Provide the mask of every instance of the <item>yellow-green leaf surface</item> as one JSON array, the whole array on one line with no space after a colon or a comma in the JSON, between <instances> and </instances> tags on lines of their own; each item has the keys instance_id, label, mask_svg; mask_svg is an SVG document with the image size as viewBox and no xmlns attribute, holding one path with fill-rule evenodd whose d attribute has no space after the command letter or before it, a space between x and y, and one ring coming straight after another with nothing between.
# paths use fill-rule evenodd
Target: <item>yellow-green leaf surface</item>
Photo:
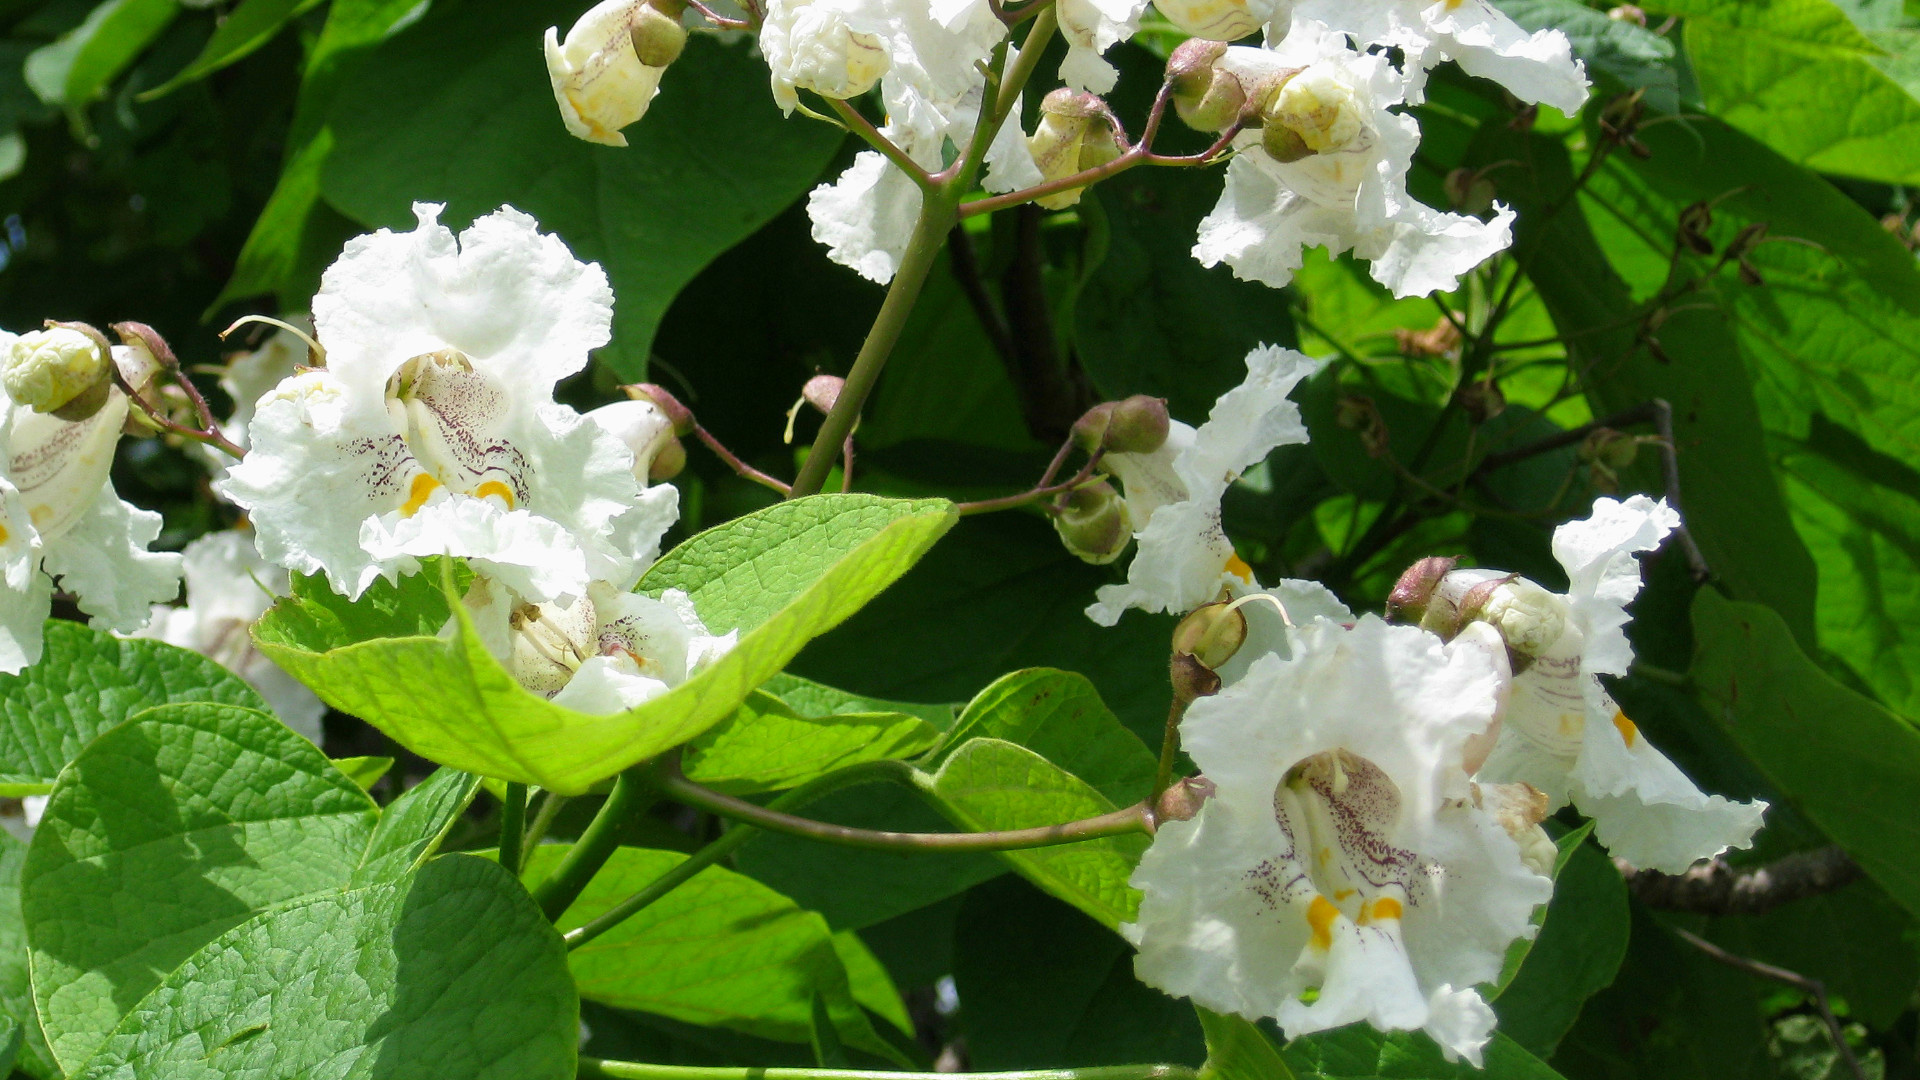
<instances>
[{"instance_id":1,"label":"yellow-green leaf surface","mask_svg":"<svg viewBox=\"0 0 1920 1080\"><path fill-rule=\"evenodd\" d=\"M1294 1074L1267 1036L1250 1022L1238 1016L1218 1014L1196 1007L1206 1041L1208 1056L1201 1070L1201 1080L1291 1080Z\"/></svg>"},{"instance_id":2,"label":"yellow-green leaf surface","mask_svg":"<svg viewBox=\"0 0 1920 1080\"><path fill-rule=\"evenodd\" d=\"M951 504L943 500L894 500L864 495L824 495L781 503L696 535L663 557L640 583L642 591L685 590L711 631L738 630L740 641L726 656L668 694L624 713L599 716L568 711L522 689L476 639L461 610L459 633L449 638L420 635L372 640L333 648L308 640L289 603L278 604L255 632L263 651L335 707L367 720L419 755L469 772L575 794L639 761L686 742L725 718L812 639L844 620L906 571L957 519Z\"/></svg>"},{"instance_id":3,"label":"yellow-green leaf surface","mask_svg":"<svg viewBox=\"0 0 1920 1080\"><path fill-rule=\"evenodd\" d=\"M974 738L960 747L932 778L931 789L946 815L964 828L977 831L1019 829L1059 824L1106 814L1118 807L1088 783L1025 747L996 738ZM1037 886L1112 928L1137 917L1139 893L1126 883L1149 841L1145 835L1122 835L1051 847L1000 853L1002 858Z\"/></svg>"},{"instance_id":4,"label":"yellow-green leaf surface","mask_svg":"<svg viewBox=\"0 0 1920 1080\"><path fill-rule=\"evenodd\" d=\"M149 708L170 703L208 701L267 711L269 707L250 686L213 661L197 653L148 639L123 639L70 622L52 620L44 624L44 652L41 661L15 675L0 674L0 797L46 793L62 768L96 736Z\"/></svg>"},{"instance_id":5,"label":"yellow-green leaf surface","mask_svg":"<svg viewBox=\"0 0 1920 1080\"><path fill-rule=\"evenodd\" d=\"M852 935L834 936L823 918L755 880L721 867L710 867L615 928L571 952L568 962L583 998L701 1025L723 1027L765 1038L804 1043L812 1037L812 1000L823 998L840 1038L849 1046L890 1057L895 1054L874 1030L859 1006L863 1005L909 1030L898 995L879 964ZM685 854L623 846L556 924L563 932L583 924L685 861ZM543 879L558 863L568 849L551 844L532 851L524 876L529 883Z\"/></svg>"},{"instance_id":6,"label":"yellow-green leaf surface","mask_svg":"<svg viewBox=\"0 0 1920 1080\"><path fill-rule=\"evenodd\" d=\"M306 899L260 914L200 948L133 1008L97 1055L71 1074L75 1080L309 1080L568 1080L575 1075L580 1016L562 942L527 893L497 864L465 854L434 860L396 882Z\"/></svg>"},{"instance_id":7,"label":"yellow-green leaf surface","mask_svg":"<svg viewBox=\"0 0 1920 1080\"><path fill-rule=\"evenodd\" d=\"M870 761L908 758L932 747L940 732L924 719L896 712L839 714L815 717L800 714L775 695L757 690L728 718L688 744L682 767L689 778L720 791L738 794L784 790L827 772Z\"/></svg>"},{"instance_id":8,"label":"yellow-green leaf surface","mask_svg":"<svg viewBox=\"0 0 1920 1080\"><path fill-rule=\"evenodd\" d=\"M1778 616L1765 606L1724 600L1711 589L1700 590L1692 611L1696 647L1692 675L1705 707L1766 777L1909 912L1920 913L1920 820L1912 813L1912 794L1920 788L1920 731L1874 702L1835 681L1803 654Z\"/></svg>"}]
</instances>

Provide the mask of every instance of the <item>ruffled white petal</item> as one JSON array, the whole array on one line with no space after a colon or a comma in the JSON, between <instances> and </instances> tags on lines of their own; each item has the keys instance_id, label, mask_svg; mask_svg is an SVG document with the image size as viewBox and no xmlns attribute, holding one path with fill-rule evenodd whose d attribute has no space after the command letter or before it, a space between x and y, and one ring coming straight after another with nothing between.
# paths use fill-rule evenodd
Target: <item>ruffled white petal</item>
<instances>
[{"instance_id":1,"label":"ruffled white petal","mask_svg":"<svg viewBox=\"0 0 1920 1080\"><path fill-rule=\"evenodd\" d=\"M522 595L541 601L582 593L591 579L585 553L570 533L554 521L520 510L507 511L487 500L439 495L410 516L394 512L363 520L357 544L380 566L402 574L418 569L417 559L440 555L458 555Z\"/></svg>"},{"instance_id":2,"label":"ruffled white petal","mask_svg":"<svg viewBox=\"0 0 1920 1080\"><path fill-rule=\"evenodd\" d=\"M1589 84L1583 63L1572 56L1571 45L1565 34L1555 28L1528 33L1485 0L1441 0L1422 11L1422 22L1433 36L1440 58L1453 59L1467 73L1496 82L1523 101L1550 105L1570 116L1577 114L1588 96Z\"/></svg>"},{"instance_id":3,"label":"ruffled white petal","mask_svg":"<svg viewBox=\"0 0 1920 1080\"><path fill-rule=\"evenodd\" d=\"M147 551L147 547L158 535L163 521L159 514L137 508L119 499L110 486L101 486L88 510L63 534L45 542L42 567L74 595L81 610L92 617L90 623L95 629L133 632L149 621L152 605L174 599L180 588L182 557L177 553Z\"/></svg>"},{"instance_id":4,"label":"ruffled white petal","mask_svg":"<svg viewBox=\"0 0 1920 1080\"><path fill-rule=\"evenodd\" d=\"M1056 14L1060 30L1070 50L1060 69L1060 77L1067 85L1096 94L1108 93L1117 82L1118 71L1102 57L1114 45L1131 37L1137 30L1150 0L1056 0Z\"/></svg>"},{"instance_id":5,"label":"ruffled white petal","mask_svg":"<svg viewBox=\"0 0 1920 1080\"><path fill-rule=\"evenodd\" d=\"M15 674L39 660L42 650L43 624L51 609L52 581L40 572L40 543L19 493L4 475L0 475L0 586L0 673ZM0 445L4 445L5 419L0 419ZM0 397L0 417L7 411Z\"/></svg>"},{"instance_id":6,"label":"ruffled white petal","mask_svg":"<svg viewBox=\"0 0 1920 1080\"><path fill-rule=\"evenodd\" d=\"M1097 623L1112 626L1129 606L1149 611L1186 612L1214 598L1221 589L1250 585L1250 575L1228 569L1235 553L1220 524L1220 503L1229 484L1278 446L1308 441L1298 407L1287 397L1298 383L1318 369L1317 362L1296 351L1264 345L1247 354L1248 378L1217 400L1207 422L1197 429L1171 424L1168 442L1152 454L1113 454L1107 466L1122 482L1138 545L1125 584L1101 586L1086 613Z\"/></svg>"},{"instance_id":7,"label":"ruffled white petal","mask_svg":"<svg viewBox=\"0 0 1920 1080\"><path fill-rule=\"evenodd\" d=\"M815 188L807 198L813 238L826 247L830 259L881 285L890 281L904 253L921 205L921 192L911 179L875 151L862 151L835 182Z\"/></svg>"},{"instance_id":8,"label":"ruffled white petal","mask_svg":"<svg viewBox=\"0 0 1920 1080\"><path fill-rule=\"evenodd\" d=\"M1624 675L1633 658L1623 628L1630 618L1625 609L1641 589L1641 569L1636 554L1657 549L1671 531L1679 525L1679 515L1663 500L1656 502L1644 495L1635 495L1622 502L1605 496L1596 500L1591 517L1561 525L1554 533L1553 552L1571 580L1567 598L1587 640L1583 668L1590 673Z\"/></svg>"},{"instance_id":9,"label":"ruffled white petal","mask_svg":"<svg viewBox=\"0 0 1920 1080\"><path fill-rule=\"evenodd\" d=\"M417 228L409 232L380 231L354 238L324 274L312 307L318 337L327 350L327 366L356 398L382 399L388 378L409 358L446 349L458 350L512 395L531 394L550 400L553 383L585 367L589 352L610 340L613 296L605 273L597 264L578 262L558 237L541 233L533 217L507 206L477 219L458 236L438 222L440 204L416 203Z\"/></svg>"}]
</instances>

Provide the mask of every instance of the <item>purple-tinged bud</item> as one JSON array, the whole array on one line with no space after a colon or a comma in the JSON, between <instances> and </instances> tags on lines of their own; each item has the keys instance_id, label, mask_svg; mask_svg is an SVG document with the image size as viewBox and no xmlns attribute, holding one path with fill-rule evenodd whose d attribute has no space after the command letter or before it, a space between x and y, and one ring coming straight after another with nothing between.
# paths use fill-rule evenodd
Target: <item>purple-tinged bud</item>
<instances>
[{"instance_id":1,"label":"purple-tinged bud","mask_svg":"<svg viewBox=\"0 0 1920 1080\"><path fill-rule=\"evenodd\" d=\"M816 374L805 383L802 390L802 398L822 414L830 413L835 406L844 387L845 379L831 374Z\"/></svg>"},{"instance_id":2,"label":"purple-tinged bud","mask_svg":"<svg viewBox=\"0 0 1920 1080\"><path fill-rule=\"evenodd\" d=\"M1191 820L1198 815L1204 803L1216 793L1216 786L1202 775L1176 781L1163 792L1155 804L1154 817L1156 823Z\"/></svg>"},{"instance_id":3,"label":"purple-tinged bud","mask_svg":"<svg viewBox=\"0 0 1920 1080\"><path fill-rule=\"evenodd\" d=\"M1151 454L1165 444L1170 431L1170 420L1165 399L1141 395L1135 395L1114 403L1105 432L1105 446L1111 453Z\"/></svg>"},{"instance_id":4,"label":"purple-tinged bud","mask_svg":"<svg viewBox=\"0 0 1920 1080\"><path fill-rule=\"evenodd\" d=\"M1044 97L1034 134L1028 138L1028 148L1043 177L1049 182L1059 181L1115 160L1124 151L1118 133L1118 124L1105 102L1095 95L1062 87ZM1045 209L1061 209L1077 204L1085 188L1075 187L1035 199L1036 203Z\"/></svg>"},{"instance_id":5,"label":"purple-tinged bud","mask_svg":"<svg viewBox=\"0 0 1920 1080\"><path fill-rule=\"evenodd\" d=\"M1174 701L1187 704L1199 698L1218 693L1221 687L1221 677L1190 654L1174 654L1168 666Z\"/></svg>"},{"instance_id":6,"label":"purple-tinged bud","mask_svg":"<svg viewBox=\"0 0 1920 1080\"><path fill-rule=\"evenodd\" d=\"M1430 600L1444 578L1456 568L1459 560L1455 557L1436 556L1419 559L1402 574L1389 594L1386 606L1386 615L1389 620L1418 624L1425 616Z\"/></svg>"},{"instance_id":7,"label":"purple-tinged bud","mask_svg":"<svg viewBox=\"0 0 1920 1080\"><path fill-rule=\"evenodd\" d=\"M1192 129L1209 133L1223 131L1241 120L1247 105L1247 92L1238 77L1215 66L1229 48L1225 43L1192 38L1175 49L1166 67L1166 78L1172 89L1171 96L1177 115Z\"/></svg>"},{"instance_id":8,"label":"purple-tinged bud","mask_svg":"<svg viewBox=\"0 0 1920 1080\"><path fill-rule=\"evenodd\" d=\"M1103 448L1108 428L1111 422L1114 403L1104 402L1092 407L1075 422L1072 431L1072 436L1076 444L1084 451L1091 454Z\"/></svg>"},{"instance_id":9,"label":"purple-tinged bud","mask_svg":"<svg viewBox=\"0 0 1920 1080\"><path fill-rule=\"evenodd\" d=\"M1100 481L1079 487L1067 496L1062 507L1052 514L1052 522L1064 545L1077 558L1094 565L1103 565L1113 562L1126 550L1132 539L1132 525L1125 501L1109 482Z\"/></svg>"},{"instance_id":10,"label":"purple-tinged bud","mask_svg":"<svg viewBox=\"0 0 1920 1080\"><path fill-rule=\"evenodd\" d=\"M671 422L673 433L678 436L690 435L697 426L693 413L664 387L650 383L624 385L620 388L631 400L645 400L653 402Z\"/></svg>"}]
</instances>

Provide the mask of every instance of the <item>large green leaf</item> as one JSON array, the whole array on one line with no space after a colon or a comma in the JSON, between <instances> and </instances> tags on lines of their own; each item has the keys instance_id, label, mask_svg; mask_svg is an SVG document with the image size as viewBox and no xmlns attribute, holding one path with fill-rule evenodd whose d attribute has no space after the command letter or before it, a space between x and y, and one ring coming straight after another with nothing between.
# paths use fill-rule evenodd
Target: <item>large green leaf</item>
<instances>
[{"instance_id":1,"label":"large green leaf","mask_svg":"<svg viewBox=\"0 0 1920 1080\"><path fill-rule=\"evenodd\" d=\"M1554 892L1541 928L1517 973L1492 1002L1502 1033L1529 1052L1543 1059L1550 1058L1560 1039L1572 1028L1586 999L1611 984L1628 948L1629 918L1626 886L1617 869L1597 845L1584 842L1584 829L1555 874Z\"/></svg>"},{"instance_id":2,"label":"large green leaf","mask_svg":"<svg viewBox=\"0 0 1920 1080\"><path fill-rule=\"evenodd\" d=\"M0 1011L22 1028L25 1037L15 1062L20 1069L43 1080L52 1080L62 1075L55 1065L39 1022L31 988L28 946L21 906L20 880L27 853L27 845L9 833L0 833Z\"/></svg>"},{"instance_id":3,"label":"large green leaf","mask_svg":"<svg viewBox=\"0 0 1920 1080\"><path fill-rule=\"evenodd\" d=\"M349 881L352 888L399 880L431 856L480 789L480 777L443 767L384 808Z\"/></svg>"},{"instance_id":4,"label":"large green leaf","mask_svg":"<svg viewBox=\"0 0 1920 1080\"><path fill-rule=\"evenodd\" d=\"M824 495L778 504L690 538L656 563L640 584L643 590L685 589L710 629L740 631L740 641L729 653L678 688L629 712L600 716L572 712L522 689L476 639L461 608L459 633L451 638L417 635L342 645L314 637L307 621L281 615L294 604L277 605L255 630L263 651L310 686L329 704L367 720L422 756L467 771L574 795L628 766L689 740L726 717L807 642L847 618L912 565L956 520L952 505L942 500L891 500L862 495Z\"/></svg>"},{"instance_id":5,"label":"large green leaf","mask_svg":"<svg viewBox=\"0 0 1920 1080\"><path fill-rule=\"evenodd\" d=\"M1779 486L1766 464L1765 435L1749 381L1728 326L1716 313L1681 304L1658 328L1658 339L1675 362L1664 362L1636 342L1637 297L1625 274L1641 284L1640 263L1610 243L1604 251L1594 229L1629 211L1616 208L1605 189L1605 170L1587 186L1598 213L1610 216L1590 226L1584 200L1570 200L1575 177L1565 148L1551 139L1488 126L1475 143L1471 163L1522 162L1526 167L1500 170L1499 195L1519 209L1514 254L1545 301L1577 370L1597 372L1587 391L1599 415L1665 399L1673 409L1683 507L1689 528L1718 578L1738 596L1767 603L1782 613L1803 640L1813 640L1815 564L1797 541ZM1670 231L1639 234L1664 244L1653 271L1663 275L1672 243ZM1658 473L1649 464L1643 482L1658 485ZM1647 132L1666 134L1670 124Z\"/></svg>"},{"instance_id":6,"label":"large green leaf","mask_svg":"<svg viewBox=\"0 0 1920 1080\"><path fill-rule=\"evenodd\" d=\"M816 995L825 1000L839 1034L848 1045L883 1056L895 1056L860 1009L863 999L874 998L875 1012L899 1018L905 1014L883 971L855 938L837 942L824 920L759 882L721 867L710 867L620 925L569 953L569 964L582 997L623 1008L643 1010L694 1024L719 1026L766 1038L805 1043L810 1039L812 1003ZM579 926L679 865L687 856L677 852L625 847L619 849L556 924L563 931ZM524 879L537 882L552 870L568 849L548 844L531 853ZM838 951L841 947L854 953L863 981L853 986Z\"/></svg>"},{"instance_id":7,"label":"large green leaf","mask_svg":"<svg viewBox=\"0 0 1920 1080\"><path fill-rule=\"evenodd\" d=\"M730 793L752 793L788 789L821 774L863 762L911 757L931 747L940 735L938 729L919 717L893 712L835 714L817 717L802 715L773 694L756 691L732 715L688 744L683 762L686 776L704 785Z\"/></svg>"},{"instance_id":8,"label":"large green leaf","mask_svg":"<svg viewBox=\"0 0 1920 1080\"><path fill-rule=\"evenodd\" d=\"M344 887L363 856L378 813L372 801L313 745L264 714L229 705L181 704L152 709L94 740L60 775L29 851L21 882L23 914L33 957L34 995L50 1045L60 1064L70 1073L102 1044L129 1009L197 949L269 906L300 896Z\"/></svg>"},{"instance_id":9,"label":"large green leaf","mask_svg":"<svg viewBox=\"0 0 1920 1080\"><path fill-rule=\"evenodd\" d=\"M568 1080L574 1075L579 1003L566 967L565 947L526 892L496 864L473 856L453 855L433 861L397 882L309 899L272 910L231 929L174 968L129 1014L95 1057L73 1073L74 1080L206 1080L242 1076L271 1080L325 1076L342 1080L429 1076L439 1080Z\"/></svg>"},{"instance_id":10,"label":"large green leaf","mask_svg":"<svg viewBox=\"0 0 1920 1080\"><path fill-rule=\"evenodd\" d=\"M47 792L61 769L100 733L149 708L169 703L208 701L266 711L269 707L250 686L210 659L193 652L147 639L123 639L67 621L48 621L44 627L44 653L40 662L15 675L0 675L0 795L21 795Z\"/></svg>"},{"instance_id":11,"label":"large green leaf","mask_svg":"<svg viewBox=\"0 0 1920 1080\"><path fill-rule=\"evenodd\" d=\"M80 25L56 41L35 51L27 58L25 71L28 84L45 102L77 111L105 93L108 84L125 70L180 12L179 0L103 0Z\"/></svg>"},{"instance_id":12,"label":"large green leaf","mask_svg":"<svg viewBox=\"0 0 1920 1080\"><path fill-rule=\"evenodd\" d=\"M766 222L813 184L840 140L833 128L797 117L786 121L766 95L766 65L745 46L697 36L669 70L648 115L626 133L631 146L608 149L569 136L560 122L536 43L551 24L565 28L584 4L544 5L511 0L475 0L395 37L340 95L330 118L336 142L321 179L325 198L349 215L370 224L406 227L416 198L448 202L448 222L469 219L507 202L528 212L568 242L579 256L605 264L617 297L614 343L599 355L627 379L643 376L655 328L672 298L707 262Z\"/></svg>"},{"instance_id":13,"label":"large green leaf","mask_svg":"<svg viewBox=\"0 0 1920 1080\"><path fill-rule=\"evenodd\" d=\"M1114 717L1091 682L1080 674L1038 667L1009 674L981 691L967 706L950 735L949 746L961 748L969 738L995 738L1022 745L1085 782L1116 806L1136 802L1148 795L1157 765L1156 755Z\"/></svg>"},{"instance_id":14,"label":"large green leaf","mask_svg":"<svg viewBox=\"0 0 1920 1080\"><path fill-rule=\"evenodd\" d=\"M971 889L962 902L955 929L952 974L963 1009L970 1067L980 1071L1098 1066L1148 1062L1193 1062L1203 1057L1201 1031L1188 1004L1141 983L1133 974L1133 950L1125 941L1077 911L1011 876Z\"/></svg>"},{"instance_id":15,"label":"large green leaf","mask_svg":"<svg viewBox=\"0 0 1920 1080\"><path fill-rule=\"evenodd\" d=\"M931 779L930 789L946 814L958 825L974 831L1017 829L1059 824L1110 813L1118 807L1091 785L1025 747L995 738L974 738L950 755ZM1149 841L1145 835L1128 834L1057 846L999 853L1001 858L1040 888L1076 907L1111 929L1136 918L1140 894L1126 883Z\"/></svg>"},{"instance_id":16,"label":"large green leaf","mask_svg":"<svg viewBox=\"0 0 1920 1080\"><path fill-rule=\"evenodd\" d=\"M814 718L859 714L896 713L919 717L937 730L945 731L955 724L957 708L950 704L929 704L888 700L850 692L792 674L783 672L764 683L762 689L778 698L799 715Z\"/></svg>"},{"instance_id":17,"label":"large green leaf","mask_svg":"<svg viewBox=\"0 0 1920 1080\"><path fill-rule=\"evenodd\" d=\"M1809 819L1841 846L1893 897L1911 912L1920 912L1920 821L1909 810L1910 794L1920 788L1920 730L1831 678L1803 654L1776 614L1763 606L1728 601L1703 588L1694 601L1693 620L1697 651L1691 672L1707 710L1758 767Z\"/></svg>"},{"instance_id":18,"label":"large green leaf","mask_svg":"<svg viewBox=\"0 0 1920 1080\"><path fill-rule=\"evenodd\" d=\"M1809 168L1892 183L1920 181L1920 101L1877 66L1883 52L1831 0L1660 0L1647 10L1685 17L1685 42L1707 110Z\"/></svg>"},{"instance_id":19,"label":"large green leaf","mask_svg":"<svg viewBox=\"0 0 1920 1080\"><path fill-rule=\"evenodd\" d=\"M238 61L265 44L295 17L317 5L321 0L244 0L241 4L219 22L212 36L192 63L158 87L143 94L143 98L157 97L189 82L202 78Z\"/></svg>"}]
</instances>

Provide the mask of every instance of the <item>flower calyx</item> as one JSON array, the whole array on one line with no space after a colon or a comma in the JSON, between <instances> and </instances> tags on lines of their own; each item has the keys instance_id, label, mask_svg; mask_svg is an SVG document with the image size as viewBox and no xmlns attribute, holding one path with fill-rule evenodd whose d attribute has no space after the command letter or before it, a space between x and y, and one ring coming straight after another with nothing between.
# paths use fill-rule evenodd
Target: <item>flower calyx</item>
<instances>
[{"instance_id":1,"label":"flower calyx","mask_svg":"<svg viewBox=\"0 0 1920 1080\"><path fill-rule=\"evenodd\" d=\"M1051 515L1051 520L1065 547L1078 558L1093 565L1104 565L1112 562L1127 550L1132 541L1132 523L1125 501L1111 484L1104 479L1082 486L1067 494Z\"/></svg>"},{"instance_id":2,"label":"flower calyx","mask_svg":"<svg viewBox=\"0 0 1920 1080\"><path fill-rule=\"evenodd\" d=\"M635 8L631 17L631 34L634 50L641 63L649 67L664 68L676 60L683 51L689 35L680 18L687 5L681 0L647 0Z\"/></svg>"},{"instance_id":3,"label":"flower calyx","mask_svg":"<svg viewBox=\"0 0 1920 1080\"><path fill-rule=\"evenodd\" d=\"M1188 127L1201 132L1221 132L1241 122L1246 112L1248 97L1246 88L1237 76L1218 67L1217 62L1227 53L1227 43L1193 37L1177 47L1168 60L1165 78L1170 87L1176 113Z\"/></svg>"},{"instance_id":4,"label":"flower calyx","mask_svg":"<svg viewBox=\"0 0 1920 1080\"><path fill-rule=\"evenodd\" d=\"M1209 669L1217 669L1229 661L1244 644L1248 635L1247 619L1234 603L1218 601L1198 607L1178 624L1172 636L1172 650L1175 655L1189 655Z\"/></svg>"},{"instance_id":5,"label":"flower calyx","mask_svg":"<svg viewBox=\"0 0 1920 1080\"><path fill-rule=\"evenodd\" d=\"M1187 821L1197 817L1204 803L1217 793L1216 786L1202 775L1177 780L1169 786L1154 803L1153 816L1156 825L1170 821Z\"/></svg>"},{"instance_id":6,"label":"flower calyx","mask_svg":"<svg viewBox=\"0 0 1920 1080\"><path fill-rule=\"evenodd\" d=\"M1027 139L1028 148L1045 181L1057 181L1111 162L1124 153L1124 139L1117 120L1101 97L1062 86L1046 95L1042 102L1035 133ZM1062 209L1077 204L1085 187L1077 187L1035 199L1044 209Z\"/></svg>"},{"instance_id":7,"label":"flower calyx","mask_svg":"<svg viewBox=\"0 0 1920 1080\"><path fill-rule=\"evenodd\" d=\"M1385 614L1389 621L1420 624L1424 621L1432 598L1442 582L1458 565L1458 558L1445 556L1433 556L1420 559L1404 571L1389 594Z\"/></svg>"},{"instance_id":8,"label":"flower calyx","mask_svg":"<svg viewBox=\"0 0 1920 1080\"><path fill-rule=\"evenodd\" d=\"M1113 453L1145 454L1154 452L1164 445L1170 431L1170 420L1165 399L1140 394L1119 401L1101 403L1088 410L1074 425L1073 436L1077 444L1089 454L1102 450Z\"/></svg>"},{"instance_id":9,"label":"flower calyx","mask_svg":"<svg viewBox=\"0 0 1920 1080\"><path fill-rule=\"evenodd\" d=\"M650 383L624 385L619 388L628 398L637 401L648 401L656 405L671 423L673 434L677 436L690 435L698 426L693 413L672 394L663 387Z\"/></svg>"}]
</instances>

